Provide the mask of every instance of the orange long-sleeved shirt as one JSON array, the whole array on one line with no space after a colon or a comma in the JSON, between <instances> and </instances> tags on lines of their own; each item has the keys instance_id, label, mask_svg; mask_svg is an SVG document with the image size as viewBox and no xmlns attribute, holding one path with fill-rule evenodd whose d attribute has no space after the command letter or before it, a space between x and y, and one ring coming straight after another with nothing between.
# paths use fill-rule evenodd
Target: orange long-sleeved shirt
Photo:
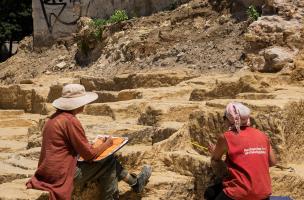
<instances>
[{"instance_id":1,"label":"orange long-sleeved shirt","mask_svg":"<svg viewBox=\"0 0 304 200\"><path fill-rule=\"evenodd\" d=\"M74 174L76 169L77 157L78 154L86 160L92 160L98 156L98 152L91 145L86 138L85 133L78 119L73 115L71 113L58 111L48 119L43 129L43 135L41 152L37 170L32 178L27 183L27 188L31 188L43 190L50 192L50 200L70 200L73 187L73 182Z\"/></svg>"}]
</instances>

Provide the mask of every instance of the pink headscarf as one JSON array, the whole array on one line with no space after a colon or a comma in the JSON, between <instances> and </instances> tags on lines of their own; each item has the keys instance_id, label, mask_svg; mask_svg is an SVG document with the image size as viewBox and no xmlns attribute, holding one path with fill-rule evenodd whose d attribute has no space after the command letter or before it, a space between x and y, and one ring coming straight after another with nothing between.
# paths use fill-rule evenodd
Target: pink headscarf
<instances>
[{"instance_id":1,"label":"pink headscarf","mask_svg":"<svg viewBox=\"0 0 304 200\"><path fill-rule=\"evenodd\" d=\"M239 134L240 130L240 127L243 126L250 126L250 109L246 106L241 103L237 102L231 102L233 103L229 103L226 107L225 114L225 116L229 121L231 125L229 129L229 130L233 130L231 129L235 128Z\"/></svg>"}]
</instances>

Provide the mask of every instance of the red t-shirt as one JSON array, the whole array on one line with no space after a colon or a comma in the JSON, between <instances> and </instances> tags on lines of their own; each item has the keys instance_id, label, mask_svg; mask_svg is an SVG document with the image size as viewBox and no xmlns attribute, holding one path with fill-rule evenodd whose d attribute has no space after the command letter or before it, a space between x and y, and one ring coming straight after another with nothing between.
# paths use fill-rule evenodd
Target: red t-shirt
<instances>
[{"instance_id":1,"label":"red t-shirt","mask_svg":"<svg viewBox=\"0 0 304 200\"><path fill-rule=\"evenodd\" d=\"M78 119L73 115L67 112L56 112L45 124L42 135L43 137L40 157L37 170L34 175L27 183L27 188L31 188L43 190L50 192L50 200L70 200L73 187L73 182L75 170L76 170L77 154L79 154L86 160L91 160L98 156L97 150L93 148L86 138L85 133Z\"/></svg>"},{"instance_id":2,"label":"red t-shirt","mask_svg":"<svg viewBox=\"0 0 304 200\"><path fill-rule=\"evenodd\" d=\"M269 157L270 145L268 137L265 134L258 130L250 127L246 127L237 134L231 131L225 132L224 136L227 142L228 148L226 162L230 176L223 181L224 191L226 195L235 200L261 200L270 196L271 192L271 181L269 171Z\"/></svg>"}]
</instances>

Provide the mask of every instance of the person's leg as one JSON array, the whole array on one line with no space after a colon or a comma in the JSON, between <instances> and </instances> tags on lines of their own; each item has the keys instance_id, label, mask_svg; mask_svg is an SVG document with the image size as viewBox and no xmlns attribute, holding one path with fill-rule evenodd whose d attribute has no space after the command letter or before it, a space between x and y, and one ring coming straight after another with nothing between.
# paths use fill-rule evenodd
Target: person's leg
<instances>
[{"instance_id":1,"label":"person's leg","mask_svg":"<svg viewBox=\"0 0 304 200\"><path fill-rule=\"evenodd\" d=\"M222 183L219 183L208 187L205 191L204 194L204 198L207 200L215 200L218 195L222 192L223 188Z\"/></svg>"},{"instance_id":2,"label":"person's leg","mask_svg":"<svg viewBox=\"0 0 304 200\"><path fill-rule=\"evenodd\" d=\"M142 170L141 171L138 175L131 173L133 174L128 173L128 171L122 167L120 163L118 161L116 166L117 166L116 170L118 175L118 181L120 181L122 180L130 185L130 186L135 192L140 193L143 191L144 187L147 183L150 177L152 172L152 168L151 167L147 165L143 166Z\"/></svg>"},{"instance_id":3,"label":"person's leg","mask_svg":"<svg viewBox=\"0 0 304 200\"><path fill-rule=\"evenodd\" d=\"M234 200L229 197L222 191L216 198L215 200Z\"/></svg>"},{"instance_id":4,"label":"person's leg","mask_svg":"<svg viewBox=\"0 0 304 200\"><path fill-rule=\"evenodd\" d=\"M75 172L74 182L75 186L77 186L81 188L87 183L96 181L100 187L100 191L102 195L102 199L106 200L110 200L114 199L114 197L118 192L118 179L117 169L116 164L117 166L117 161L114 157L110 157L100 162L94 162L90 163L84 162L79 162L77 165L76 174Z\"/></svg>"},{"instance_id":5,"label":"person's leg","mask_svg":"<svg viewBox=\"0 0 304 200\"><path fill-rule=\"evenodd\" d=\"M141 193L143 189L151 175L152 170L150 166L144 166L142 170L139 175L131 174L125 169L122 166L119 162L115 157L111 156L105 160L98 162L94 162L90 163L82 162L78 163L78 164L74 180L76 186L83 187L88 181L98 181L101 187L101 191L105 194L107 198L118 192L118 181L122 180L129 184L135 192Z\"/></svg>"},{"instance_id":6,"label":"person's leg","mask_svg":"<svg viewBox=\"0 0 304 200\"><path fill-rule=\"evenodd\" d=\"M141 171L138 175L131 174L131 176L137 177L137 181L135 185L131 186L133 190L134 191L138 193L141 193L143 190L146 184L147 184L150 177L152 173L152 169L151 166L147 165L144 165Z\"/></svg>"}]
</instances>

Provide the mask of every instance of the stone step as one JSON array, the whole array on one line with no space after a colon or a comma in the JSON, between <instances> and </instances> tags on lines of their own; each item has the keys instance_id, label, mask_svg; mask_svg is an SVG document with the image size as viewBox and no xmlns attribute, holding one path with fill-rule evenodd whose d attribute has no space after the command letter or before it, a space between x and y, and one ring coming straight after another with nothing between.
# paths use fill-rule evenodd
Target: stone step
<instances>
[{"instance_id":1,"label":"stone step","mask_svg":"<svg viewBox=\"0 0 304 200\"><path fill-rule=\"evenodd\" d=\"M289 172L286 170L282 171L278 170L271 170L272 186L273 195L276 196L288 196L292 198L293 199L299 199L299 200L303 199L304 195L304 183L303 170L303 166L301 166L301 170L298 169L294 172Z\"/></svg>"},{"instance_id":2,"label":"stone step","mask_svg":"<svg viewBox=\"0 0 304 200\"><path fill-rule=\"evenodd\" d=\"M272 112L277 111L283 109L285 105L286 105L290 102L289 100L275 99L268 99L267 101L263 100L258 100L238 99L232 99L234 100L228 99L215 99L206 102L206 106L211 107L222 109L224 109L228 103L232 102L232 101L236 102L240 102L243 103L248 106L255 112Z\"/></svg>"},{"instance_id":3,"label":"stone step","mask_svg":"<svg viewBox=\"0 0 304 200\"><path fill-rule=\"evenodd\" d=\"M18 127L27 127L31 125L32 125L32 121L24 119L13 119L9 118L7 119L2 119L1 121L0 128Z\"/></svg>"},{"instance_id":4,"label":"stone step","mask_svg":"<svg viewBox=\"0 0 304 200\"><path fill-rule=\"evenodd\" d=\"M143 98L149 100L153 100L172 101L185 101L189 100L190 95L193 89L192 87L188 86L181 86L177 85L177 86L168 87L152 88L144 88L136 89L141 92L142 92Z\"/></svg>"},{"instance_id":5,"label":"stone step","mask_svg":"<svg viewBox=\"0 0 304 200\"><path fill-rule=\"evenodd\" d=\"M239 99L248 99L253 100L268 99L274 99L276 96L274 94L270 93L240 93L236 95L236 98Z\"/></svg>"},{"instance_id":6,"label":"stone step","mask_svg":"<svg viewBox=\"0 0 304 200\"><path fill-rule=\"evenodd\" d=\"M10 158L8 157L12 157L10 156L14 155L14 153L0 152L0 161L2 161L8 159Z\"/></svg>"},{"instance_id":7,"label":"stone step","mask_svg":"<svg viewBox=\"0 0 304 200\"><path fill-rule=\"evenodd\" d=\"M89 126L85 126L86 134L89 140L93 141L96 137L98 135L108 135L124 137L128 137L129 141L129 144L144 144L151 145L152 141L152 136L155 130L151 127L138 125L134 124L119 122L109 122L107 123L97 123L94 125Z\"/></svg>"},{"instance_id":8,"label":"stone step","mask_svg":"<svg viewBox=\"0 0 304 200\"><path fill-rule=\"evenodd\" d=\"M9 127L9 126L6 128L0 128L0 140L21 140L25 141L28 132L28 128L26 127L17 127L13 125L11 125L15 127ZM1 123L4 121L0 120L0 124ZM31 122L30 125L32 124Z\"/></svg>"},{"instance_id":9,"label":"stone step","mask_svg":"<svg viewBox=\"0 0 304 200\"><path fill-rule=\"evenodd\" d=\"M49 76L47 80L43 77L41 77L34 80L32 84L20 84L4 86L0 86L0 90L1 94L0 99L0 109L21 109L27 112L43 114L47 114L46 102L51 102L55 99L61 96L62 85L68 83L72 83L79 82L79 80L71 78L56 78L51 81Z\"/></svg>"},{"instance_id":10,"label":"stone step","mask_svg":"<svg viewBox=\"0 0 304 200\"><path fill-rule=\"evenodd\" d=\"M24 114L24 110L0 110L0 119L5 119L15 117L21 115L22 115Z\"/></svg>"},{"instance_id":11,"label":"stone step","mask_svg":"<svg viewBox=\"0 0 304 200\"><path fill-rule=\"evenodd\" d=\"M0 152L8 152L6 153L13 152L17 152L17 151L26 149L27 145L27 141L22 141L6 140L0 140Z\"/></svg>"},{"instance_id":12,"label":"stone step","mask_svg":"<svg viewBox=\"0 0 304 200\"><path fill-rule=\"evenodd\" d=\"M145 106L148 102L143 100L137 99L139 100L131 100L122 102L102 103L94 103L86 106L85 110L85 114L92 115L107 116L111 117L116 120L120 119L133 118L138 118L140 114L144 110Z\"/></svg>"},{"instance_id":13,"label":"stone step","mask_svg":"<svg viewBox=\"0 0 304 200\"><path fill-rule=\"evenodd\" d=\"M165 87L176 85L181 82L187 80L194 78L195 76L191 75L184 71L175 72L165 71L160 71L152 73L141 73L121 75L115 77L111 80L107 80L102 78L90 77L81 77L79 82L85 86L86 90L91 91L95 90L96 91L104 90L113 91L118 91L126 89L146 88L150 88Z\"/></svg>"},{"instance_id":14,"label":"stone step","mask_svg":"<svg viewBox=\"0 0 304 200\"><path fill-rule=\"evenodd\" d=\"M145 200L164 199L186 199L193 195L194 191L194 177L184 176L173 172L167 171L166 173L157 171L153 171L148 183L145 188L141 196L139 197L132 191L128 185L122 182L119 183L120 195L120 199L124 200L131 199L141 199ZM183 187L179 186L183 185Z\"/></svg>"},{"instance_id":15,"label":"stone step","mask_svg":"<svg viewBox=\"0 0 304 200\"><path fill-rule=\"evenodd\" d=\"M39 160L41 149L41 147L34 147L36 148L32 148L24 150L17 152L17 155L19 155L31 160Z\"/></svg>"},{"instance_id":16,"label":"stone step","mask_svg":"<svg viewBox=\"0 0 304 200\"><path fill-rule=\"evenodd\" d=\"M200 109L202 105L200 102L178 101L170 101L162 102L158 101L154 101L147 104L145 110L140 116L138 120L139 125L140 124L152 126L158 126L163 122L186 122L189 118L190 113L191 113L195 110Z\"/></svg>"},{"instance_id":17,"label":"stone step","mask_svg":"<svg viewBox=\"0 0 304 200\"><path fill-rule=\"evenodd\" d=\"M38 165L38 159L30 159L20 155L15 155L17 154L10 156L8 159L3 161L5 163L12 165L12 166L20 168L26 170L36 170L36 169Z\"/></svg>"},{"instance_id":18,"label":"stone step","mask_svg":"<svg viewBox=\"0 0 304 200\"><path fill-rule=\"evenodd\" d=\"M17 179L24 178L28 178L32 176L34 174L35 170L28 170L20 168L4 162L5 161L1 161L0 170L0 183L10 182L11 181Z\"/></svg>"},{"instance_id":19,"label":"stone step","mask_svg":"<svg viewBox=\"0 0 304 200\"><path fill-rule=\"evenodd\" d=\"M26 189L25 184L28 179L20 179L10 182L0 184L0 199L3 200L47 200L48 198L48 192L37 190L30 189Z\"/></svg>"},{"instance_id":20,"label":"stone step","mask_svg":"<svg viewBox=\"0 0 304 200\"><path fill-rule=\"evenodd\" d=\"M22 109L26 111L26 112L37 113L42 113L44 109L45 96L41 95L38 90L37 90L20 85L12 85L10 86L1 86L0 89L1 94L0 99L0 109Z\"/></svg>"}]
</instances>

